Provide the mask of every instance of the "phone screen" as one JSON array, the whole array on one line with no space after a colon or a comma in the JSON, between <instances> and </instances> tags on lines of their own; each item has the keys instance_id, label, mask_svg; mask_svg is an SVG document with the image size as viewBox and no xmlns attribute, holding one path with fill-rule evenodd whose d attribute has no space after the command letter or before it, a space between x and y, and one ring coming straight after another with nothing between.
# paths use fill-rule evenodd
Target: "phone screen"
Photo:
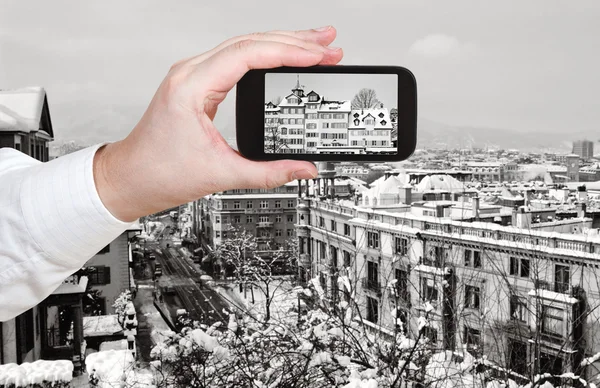
<instances>
[{"instance_id":1,"label":"phone screen","mask_svg":"<svg viewBox=\"0 0 600 388\"><path fill-rule=\"evenodd\" d=\"M274 154L397 154L398 92L398 75L393 74L270 73L266 72L265 78L264 129L264 153Z\"/></svg>"}]
</instances>

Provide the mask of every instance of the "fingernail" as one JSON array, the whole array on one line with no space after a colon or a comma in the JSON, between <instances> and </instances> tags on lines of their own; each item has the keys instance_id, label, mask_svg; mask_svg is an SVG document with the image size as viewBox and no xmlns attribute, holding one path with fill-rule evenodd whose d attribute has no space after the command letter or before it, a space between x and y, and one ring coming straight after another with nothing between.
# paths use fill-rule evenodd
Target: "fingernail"
<instances>
[{"instance_id":1,"label":"fingernail","mask_svg":"<svg viewBox=\"0 0 600 388\"><path fill-rule=\"evenodd\" d=\"M322 32L329 31L327 30L331 29L331 25L328 25L328 26L317 28L316 27L315 31Z\"/></svg>"},{"instance_id":2,"label":"fingernail","mask_svg":"<svg viewBox=\"0 0 600 388\"><path fill-rule=\"evenodd\" d=\"M316 178L316 175L307 170L300 170L292 173L292 177L291 175L292 180L307 179L312 179Z\"/></svg>"},{"instance_id":3,"label":"fingernail","mask_svg":"<svg viewBox=\"0 0 600 388\"><path fill-rule=\"evenodd\" d=\"M340 49L339 47L335 47L325 46L327 50L334 52L339 51Z\"/></svg>"}]
</instances>

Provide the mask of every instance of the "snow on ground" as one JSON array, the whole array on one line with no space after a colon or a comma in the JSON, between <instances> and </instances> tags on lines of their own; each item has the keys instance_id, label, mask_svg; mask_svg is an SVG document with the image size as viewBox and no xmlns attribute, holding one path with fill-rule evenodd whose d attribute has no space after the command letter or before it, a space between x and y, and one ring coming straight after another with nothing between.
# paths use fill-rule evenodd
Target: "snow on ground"
<instances>
[{"instance_id":1,"label":"snow on ground","mask_svg":"<svg viewBox=\"0 0 600 388\"><path fill-rule=\"evenodd\" d=\"M106 336L110 336L118 334L124 330L118 320L118 315L104 315L102 316L95 316L83 317L83 323L84 337Z\"/></svg>"},{"instance_id":2,"label":"snow on ground","mask_svg":"<svg viewBox=\"0 0 600 388\"><path fill-rule=\"evenodd\" d=\"M101 342L99 351L118 350L127 350L128 348L128 341L125 339L122 340L112 341Z\"/></svg>"},{"instance_id":3,"label":"snow on ground","mask_svg":"<svg viewBox=\"0 0 600 388\"><path fill-rule=\"evenodd\" d=\"M270 309L272 318L278 320L290 317L290 309L298 307L298 298L297 293L302 289L293 287L290 281L286 279L275 279L270 286L270 290L276 290L269 293L273 296ZM254 292L254 303L252 303L252 293L249 286L246 292L239 290L239 285L233 284L228 286L218 287L215 290L221 294L225 299L234 303L241 308L245 308L248 312L254 316L264 316L265 312L266 298L265 293L255 287Z\"/></svg>"},{"instance_id":4,"label":"snow on ground","mask_svg":"<svg viewBox=\"0 0 600 388\"><path fill-rule=\"evenodd\" d=\"M45 384L52 385L58 383L67 383L71 382L74 368L72 361L62 360L53 361L41 360L30 363L23 363L19 365L15 364L8 364L0 365L0 386L6 386L23 387L31 385L40 385Z\"/></svg>"},{"instance_id":5,"label":"snow on ground","mask_svg":"<svg viewBox=\"0 0 600 388\"><path fill-rule=\"evenodd\" d=\"M91 354L85 360L87 373L91 379L97 379L97 388L111 388L123 386L146 388L154 388L154 377L150 371L134 369L135 360L130 350L109 350Z\"/></svg>"}]
</instances>

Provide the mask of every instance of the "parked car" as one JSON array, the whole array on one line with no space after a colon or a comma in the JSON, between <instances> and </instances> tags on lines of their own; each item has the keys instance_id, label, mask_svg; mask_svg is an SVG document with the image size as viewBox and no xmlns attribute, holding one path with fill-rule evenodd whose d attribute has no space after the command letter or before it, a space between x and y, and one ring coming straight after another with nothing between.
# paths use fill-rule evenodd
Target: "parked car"
<instances>
[{"instance_id":1,"label":"parked car","mask_svg":"<svg viewBox=\"0 0 600 388\"><path fill-rule=\"evenodd\" d=\"M162 265L158 263L155 264L154 276L157 277L161 276L162 274Z\"/></svg>"}]
</instances>

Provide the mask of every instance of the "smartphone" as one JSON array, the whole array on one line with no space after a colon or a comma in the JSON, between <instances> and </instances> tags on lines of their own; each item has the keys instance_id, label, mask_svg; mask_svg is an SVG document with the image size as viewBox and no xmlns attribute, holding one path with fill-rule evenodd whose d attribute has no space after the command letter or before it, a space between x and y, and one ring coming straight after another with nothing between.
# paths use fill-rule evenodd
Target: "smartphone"
<instances>
[{"instance_id":1,"label":"smartphone","mask_svg":"<svg viewBox=\"0 0 600 388\"><path fill-rule=\"evenodd\" d=\"M248 159L262 161L285 159L316 161L368 161L377 162L405 160L415 151L417 136L417 94L415 77L407 68L393 66L338 66L286 67L263 70L251 70L237 83L236 108L236 139L239 152Z\"/></svg>"}]
</instances>

